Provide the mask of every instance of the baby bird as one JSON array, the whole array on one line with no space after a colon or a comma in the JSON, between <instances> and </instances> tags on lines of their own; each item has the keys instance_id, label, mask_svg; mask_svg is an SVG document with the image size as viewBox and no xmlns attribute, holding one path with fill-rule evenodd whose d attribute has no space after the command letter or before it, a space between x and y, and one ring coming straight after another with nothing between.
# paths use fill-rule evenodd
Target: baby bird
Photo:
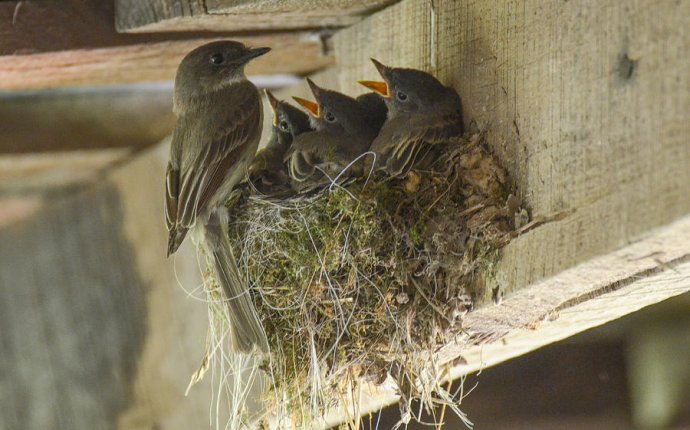
<instances>
[{"instance_id":1,"label":"baby bird","mask_svg":"<svg viewBox=\"0 0 690 430\"><path fill-rule=\"evenodd\" d=\"M270 139L265 147L258 152L248 170L249 183L261 194L270 195L283 191L287 191L290 187L290 183L287 166L284 160L287 151L296 136L311 130L309 118L305 113L284 101L278 100L270 91L264 90L273 112L272 133Z\"/></svg>"},{"instance_id":2,"label":"baby bird","mask_svg":"<svg viewBox=\"0 0 690 430\"><path fill-rule=\"evenodd\" d=\"M430 74L414 69L388 67L376 60L371 59L385 82L367 81L358 82L383 96L388 108L388 118L369 149L376 154L375 170L383 170L389 175L395 177L403 176L417 163L424 158L434 145L447 143L463 134L463 128L460 98L454 88L445 86Z\"/></svg>"},{"instance_id":3,"label":"baby bird","mask_svg":"<svg viewBox=\"0 0 690 430\"><path fill-rule=\"evenodd\" d=\"M309 111L314 131L301 134L295 140L286 157L290 176L294 189L301 191L330 183L334 180L361 174L361 163L352 163L360 155L366 152L377 133L375 126L370 120L369 111L353 98L338 92L320 88L312 80L306 79L317 102L316 103L297 97L293 98Z\"/></svg>"}]
</instances>

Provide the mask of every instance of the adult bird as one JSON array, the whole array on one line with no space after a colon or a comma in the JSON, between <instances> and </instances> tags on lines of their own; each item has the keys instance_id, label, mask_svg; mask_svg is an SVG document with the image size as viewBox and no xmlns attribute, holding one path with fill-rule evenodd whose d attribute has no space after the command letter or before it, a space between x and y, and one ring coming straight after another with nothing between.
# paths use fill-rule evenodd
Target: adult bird
<instances>
[{"instance_id":1,"label":"adult bird","mask_svg":"<svg viewBox=\"0 0 690 430\"><path fill-rule=\"evenodd\" d=\"M258 152L248 170L249 181L252 187L262 194L270 195L290 190L290 183L287 166L284 160L286 152L296 137L307 131L312 131L308 115L286 102L278 99L269 91L264 90L273 113L271 136L265 147Z\"/></svg>"},{"instance_id":2,"label":"adult bird","mask_svg":"<svg viewBox=\"0 0 690 430\"><path fill-rule=\"evenodd\" d=\"M368 109L351 97L338 92L321 88L308 78L307 80L316 102L297 97L293 98L308 110L314 131L305 133L297 137L286 156L290 176L294 188L301 191L306 190L338 180L361 174L361 163L356 161L369 147L377 132L370 119Z\"/></svg>"},{"instance_id":3,"label":"adult bird","mask_svg":"<svg viewBox=\"0 0 690 430\"><path fill-rule=\"evenodd\" d=\"M371 59L384 81L359 81L359 83L373 90L382 96L388 107L388 118L369 149L376 154L375 170L384 170L388 175L395 177L403 176L432 150L434 145L447 143L462 136L463 128L460 97L452 87L445 86L430 74L419 70L389 67L376 60Z\"/></svg>"},{"instance_id":4,"label":"adult bird","mask_svg":"<svg viewBox=\"0 0 690 430\"><path fill-rule=\"evenodd\" d=\"M245 76L244 68L248 62L268 52L271 48L249 48L236 41L217 41L198 47L185 56L178 68L175 80L173 109L177 119L173 135L166 175L165 216L169 233L168 256L176 251L190 230L194 231L197 244L211 256L219 283L223 290L229 309L232 341L236 350L250 352L256 344L262 351L267 349L266 337L247 291L247 284L238 270L227 234L227 216L224 205L234 186L245 177L247 168L256 153L262 129L262 108L260 95L256 87Z\"/></svg>"}]
</instances>

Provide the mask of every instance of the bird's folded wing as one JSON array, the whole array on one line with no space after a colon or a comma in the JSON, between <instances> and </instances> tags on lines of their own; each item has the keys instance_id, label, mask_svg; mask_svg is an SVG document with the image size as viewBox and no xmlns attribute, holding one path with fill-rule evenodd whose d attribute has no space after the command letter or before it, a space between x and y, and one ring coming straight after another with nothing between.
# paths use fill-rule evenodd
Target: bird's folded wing
<instances>
[{"instance_id":1,"label":"bird's folded wing","mask_svg":"<svg viewBox=\"0 0 690 430\"><path fill-rule=\"evenodd\" d=\"M171 160L166 173L166 220L169 230L178 226L186 228L193 226L199 213L204 210L225 179L228 173L239 160L246 145L257 139L262 115L260 102L253 87L245 91L233 91L234 104L228 106L222 117L223 121L219 124L210 124L205 118L183 117L179 118L173 138Z\"/></svg>"},{"instance_id":2,"label":"bird's folded wing","mask_svg":"<svg viewBox=\"0 0 690 430\"><path fill-rule=\"evenodd\" d=\"M411 128L406 132L400 134L398 138L399 139L387 161L387 169L391 175L396 176L405 174L424 153L429 150L429 146L444 144L453 143L462 137L463 128L461 122L453 119L438 119Z\"/></svg>"}]
</instances>

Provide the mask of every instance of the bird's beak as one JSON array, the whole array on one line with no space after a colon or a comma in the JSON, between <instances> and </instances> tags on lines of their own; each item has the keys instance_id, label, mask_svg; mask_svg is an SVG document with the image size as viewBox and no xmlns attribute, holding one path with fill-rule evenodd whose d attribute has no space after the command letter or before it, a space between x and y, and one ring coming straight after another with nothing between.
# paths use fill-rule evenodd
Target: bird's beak
<instances>
[{"instance_id":1,"label":"bird's beak","mask_svg":"<svg viewBox=\"0 0 690 430\"><path fill-rule=\"evenodd\" d=\"M309 78L306 78L306 79L311 91L315 98L317 102L319 102L322 91L322 89L317 85Z\"/></svg>"},{"instance_id":2,"label":"bird's beak","mask_svg":"<svg viewBox=\"0 0 690 430\"><path fill-rule=\"evenodd\" d=\"M278 106L279 102L279 101L269 90L265 89L264 91L269 102L269 104L273 113L273 125L276 126L278 125L278 115L276 110Z\"/></svg>"},{"instance_id":3,"label":"bird's beak","mask_svg":"<svg viewBox=\"0 0 690 430\"><path fill-rule=\"evenodd\" d=\"M319 118L320 117L320 113L319 106L317 103L298 97L293 97L294 100L310 112L315 118Z\"/></svg>"},{"instance_id":4,"label":"bird's beak","mask_svg":"<svg viewBox=\"0 0 690 430\"><path fill-rule=\"evenodd\" d=\"M358 83L374 91L384 97L388 97L389 95L388 90L388 86L386 82L376 81L370 81L362 80L357 82Z\"/></svg>"},{"instance_id":5,"label":"bird's beak","mask_svg":"<svg viewBox=\"0 0 690 430\"><path fill-rule=\"evenodd\" d=\"M244 57L246 62L265 54L271 50L271 48L267 47L263 47L259 48L255 48L249 49L247 54Z\"/></svg>"},{"instance_id":6,"label":"bird's beak","mask_svg":"<svg viewBox=\"0 0 690 430\"><path fill-rule=\"evenodd\" d=\"M357 81L366 87L371 89L377 93L384 97L389 97L389 93L388 82L390 76L390 72L391 68L383 64L377 60L371 57L372 64L373 63L382 77L385 82L377 81Z\"/></svg>"}]
</instances>

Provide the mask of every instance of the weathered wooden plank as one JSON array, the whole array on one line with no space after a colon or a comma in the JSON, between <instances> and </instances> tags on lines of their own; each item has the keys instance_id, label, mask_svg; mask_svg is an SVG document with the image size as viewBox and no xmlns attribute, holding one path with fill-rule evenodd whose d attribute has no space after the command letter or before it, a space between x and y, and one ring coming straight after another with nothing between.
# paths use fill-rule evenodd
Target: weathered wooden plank
<instances>
[{"instance_id":1,"label":"weathered wooden plank","mask_svg":"<svg viewBox=\"0 0 690 430\"><path fill-rule=\"evenodd\" d=\"M52 91L39 91L0 93L0 148L0 154L13 154L58 151L72 151L88 149L125 148L140 148L160 142L173 129L174 117L172 110L172 84L153 85L142 85L103 87L76 89L63 89Z\"/></svg>"},{"instance_id":2,"label":"weathered wooden plank","mask_svg":"<svg viewBox=\"0 0 690 430\"><path fill-rule=\"evenodd\" d=\"M167 236L162 220L162 177L167 156L167 147L158 147L110 175L108 179L75 194L54 196L37 209L27 219L0 230L0 290L4 298L0 304L3 341L0 347L0 428L29 429L119 428L124 429L158 428L170 430L196 428L208 421L211 388L208 380L184 396L189 376L197 367L204 350L207 319L205 303L189 298L179 286L177 280L192 291L200 281L193 251L184 245L177 259L166 260L164 251Z\"/></svg>"},{"instance_id":3,"label":"weathered wooden plank","mask_svg":"<svg viewBox=\"0 0 690 430\"><path fill-rule=\"evenodd\" d=\"M15 195L31 193L35 192L40 193L55 191L61 188L80 185L96 180L104 169L119 161L126 159L133 151L128 148L115 148L90 151L72 151L41 153L0 155L0 192Z\"/></svg>"},{"instance_id":4,"label":"weathered wooden plank","mask_svg":"<svg viewBox=\"0 0 690 430\"><path fill-rule=\"evenodd\" d=\"M626 3L576 1L544 4L525 0L495 1L405 0L333 36L341 90L360 93L356 80L378 77L369 56L395 65L421 68L435 73L445 82L455 86L463 99L465 119L475 121L486 131L489 142L516 179L522 196L535 218L566 215L562 221L544 225L508 246L499 271L500 286L511 290L556 273L586 259L616 249L652 229L690 212L690 123L686 120L690 107L690 60L680 53L690 51L690 34L683 18L690 15L690 2L640 0Z\"/></svg>"},{"instance_id":5,"label":"weathered wooden plank","mask_svg":"<svg viewBox=\"0 0 690 430\"><path fill-rule=\"evenodd\" d=\"M32 2L22 1L0 2L0 21L7 25L0 25L0 89L22 89L138 82L173 79L176 68L183 55L200 44L221 38L234 38L253 46L272 46L275 50L252 64L247 71L251 74L292 73L307 74L334 62L325 44L317 35L307 32L266 35L256 35L202 32L139 34L118 34L114 26L114 3L95 0L69 0L64 2Z\"/></svg>"},{"instance_id":6,"label":"weathered wooden plank","mask_svg":"<svg viewBox=\"0 0 690 430\"><path fill-rule=\"evenodd\" d=\"M160 42L119 47L84 50L74 50L28 55L4 56L0 58L0 90L35 89L74 86L97 85L172 80L178 65L184 55L201 44L211 41L210 39L195 39L195 40ZM332 56L323 54L322 45L319 40L303 33L291 33L250 37L237 37L233 38L252 46L271 46L274 51L249 65L246 72L250 75L259 75L280 73L304 74L320 69L332 63Z\"/></svg>"},{"instance_id":7,"label":"weathered wooden plank","mask_svg":"<svg viewBox=\"0 0 690 430\"><path fill-rule=\"evenodd\" d=\"M686 136L690 134L690 75L686 74L690 60L679 53L690 50L690 33L682 19L690 14L690 3L667 1L538 3L526 0L496 1L404 0L333 36L337 65L328 72L338 83L332 86L354 95L365 91L355 81L379 78L369 56L392 65L423 68L456 87L463 99L465 122L476 121L518 184L522 198L534 218L545 223L514 240L504 251L494 281L487 286L485 306L465 317L466 330L474 335L445 350L438 360L450 360L461 353L468 364L449 368L452 378L494 364L622 316L690 289L690 148ZM366 412L396 399L390 386L372 392L361 400ZM499 307L489 301L495 287L498 297L506 297ZM336 424L343 416L338 410L329 417ZM304 92L304 85L279 93Z\"/></svg>"},{"instance_id":8,"label":"weathered wooden plank","mask_svg":"<svg viewBox=\"0 0 690 430\"><path fill-rule=\"evenodd\" d=\"M237 31L263 29L294 29L347 26L359 21L363 15L370 13L393 3L399 0L328 0L324 1L312 0L261 0L257 1L235 0L151 0L144 2L137 0L116 0L116 25L120 32L181 31L207 30L214 31Z\"/></svg>"},{"instance_id":9,"label":"weathered wooden plank","mask_svg":"<svg viewBox=\"0 0 690 430\"><path fill-rule=\"evenodd\" d=\"M597 257L523 289L508 296L500 304L487 306L466 315L463 321L465 333L437 354L436 359L440 369L447 365L447 376L452 379L492 366L594 327L601 325L653 304L690 291L690 216L688 216L652 233L648 237L602 257ZM397 401L394 386L389 382L379 387L366 386L362 396L360 410L363 415ZM326 424L333 425L341 421L345 415L342 410L335 410L326 419ZM462 357L462 364L457 364L456 357Z\"/></svg>"}]
</instances>

